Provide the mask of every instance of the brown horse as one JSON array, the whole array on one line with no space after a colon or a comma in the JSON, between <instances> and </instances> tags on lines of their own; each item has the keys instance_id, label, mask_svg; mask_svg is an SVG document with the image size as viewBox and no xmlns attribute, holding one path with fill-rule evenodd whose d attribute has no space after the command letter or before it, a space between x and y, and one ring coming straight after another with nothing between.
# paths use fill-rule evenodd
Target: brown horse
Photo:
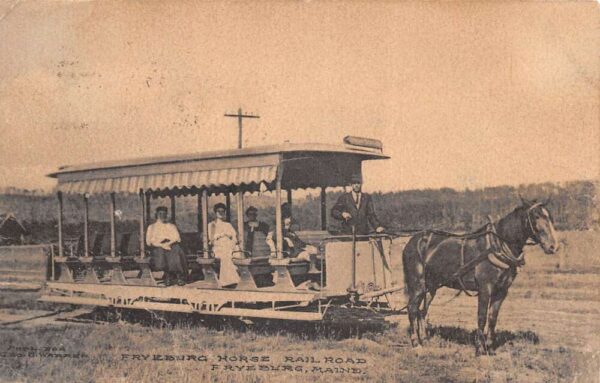
<instances>
[{"instance_id":1,"label":"brown horse","mask_svg":"<svg viewBox=\"0 0 600 383\"><path fill-rule=\"evenodd\" d=\"M447 287L468 292L478 292L478 328L475 343L477 355L491 352L495 341L495 327L500 308L517 273L517 267L523 265L523 248L529 240L541 245L546 254L556 253L559 247L552 218L544 203L522 199L522 204L496 223L491 223L471 234L461 235L431 230L422 232L411 237L403 252L403 262L405 285L405 292L408 298L409 333L413 347L422 344L423 323L427 316L428 309L439 287ZM484 332L486 321L488 326L486 336Z\"/></svg>"}]
</instances>

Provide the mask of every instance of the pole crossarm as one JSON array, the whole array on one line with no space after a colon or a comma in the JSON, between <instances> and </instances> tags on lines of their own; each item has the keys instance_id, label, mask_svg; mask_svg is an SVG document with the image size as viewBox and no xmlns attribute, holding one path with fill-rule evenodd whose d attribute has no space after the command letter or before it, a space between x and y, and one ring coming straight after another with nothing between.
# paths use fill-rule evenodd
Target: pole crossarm
<instances>
[{"instance_id":1,"label":"pole crossarm","mask_svg":"<svg viewBox=\"0 0 600 383\"><path fill-rule=\"evenodd\" d=\"M260 118L260 116L244 114L239 114L241 113L241 109L240 112L237 114L225 114L223 115L227 117L246 118Z\"/></svg>"}]
</instances>

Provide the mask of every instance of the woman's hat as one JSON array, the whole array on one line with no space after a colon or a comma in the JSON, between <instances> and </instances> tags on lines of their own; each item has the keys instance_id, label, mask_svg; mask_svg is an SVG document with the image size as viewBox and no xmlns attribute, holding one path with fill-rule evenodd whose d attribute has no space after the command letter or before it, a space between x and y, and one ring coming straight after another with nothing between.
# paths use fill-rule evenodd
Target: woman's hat
<instances>
[{"instance_id":1,"label":"woman's hat","mask_svg":"<svg viewBox=\"0 0 600 383\"><path fill-rule=\"evenodd\" d=\"M214 205L213 210L215 212L217 212L218 209L222 209L226 210L226 205L222 203L218 203Z\"/></svg>"}]
</instances>

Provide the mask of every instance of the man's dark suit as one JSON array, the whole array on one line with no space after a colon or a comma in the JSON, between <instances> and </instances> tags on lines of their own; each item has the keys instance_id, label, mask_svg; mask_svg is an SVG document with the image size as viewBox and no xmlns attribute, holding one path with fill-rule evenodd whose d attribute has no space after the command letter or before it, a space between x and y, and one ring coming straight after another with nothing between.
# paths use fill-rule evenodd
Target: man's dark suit
<instances>
[{"instance_id":1,"label":"man's dark suit","mask_svg":"<svg viewBox=\"0 0 600 383\"><path fill-rule=\"evenodd\" d=\"M380 226L379 221L376 216L373 203L370 195L361 192L360 203L357 209L352 192L342 194L335 205L331 210L332 217L342 221L342 232L346 234L352 234L352 225L356 225L356 235L365 235L370 233L370 225L373 230ZM353 217L349 220L345 221L342 215L343 211L348 213Z\"/></svg>"}]
</instances>

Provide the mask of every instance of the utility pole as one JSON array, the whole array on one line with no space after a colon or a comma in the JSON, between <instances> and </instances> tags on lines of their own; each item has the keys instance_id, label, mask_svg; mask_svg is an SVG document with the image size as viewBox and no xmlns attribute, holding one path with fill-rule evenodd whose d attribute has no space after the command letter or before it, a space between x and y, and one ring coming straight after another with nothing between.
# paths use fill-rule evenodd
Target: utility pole
<instances>
[{"instance_id":1,"label":"utility pole","mask_svg":"<svg viewBox=\"0 0 600 383\"><path fill-rule=\"evenodd\" d=\"M224 114L225 117L236 117L238 120L238 148L242 149L242 122L243 118L260 118L260 116L253 115L247 114L243 114L241 108L239 108L237 114Z\"/></svg>"},{"instance_id":2,"label":"utility pole","mask_svg":"<svg viewBox=\"0 0 600 383\"><path fill-rule=\"evenodd\" d=\"M237 217L238 233L240 233L240 242L239 244L242 251L245 247L245 237L244 233L243 204L243 190L238 191L236 196L237 200ZM238 110L237 114L224 114L225 117L236 117L238 120L238 149L242 149L242 133L243 129L242 124L243 118L260 118L259 116L247 114L243 114L241 107ZM230 216L230 201L228 197L226 200L228 202L227 207L227 216ZM226 195L229 197L229 194Z\"/></svg>"}]
</instances>

